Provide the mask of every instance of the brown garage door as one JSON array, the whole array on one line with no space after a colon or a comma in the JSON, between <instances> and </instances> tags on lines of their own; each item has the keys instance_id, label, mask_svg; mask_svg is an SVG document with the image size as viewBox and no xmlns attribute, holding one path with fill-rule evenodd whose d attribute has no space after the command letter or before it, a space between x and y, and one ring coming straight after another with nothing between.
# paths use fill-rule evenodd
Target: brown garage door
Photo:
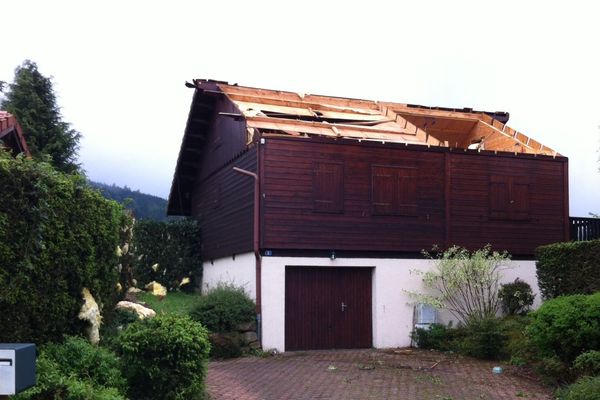
<instances>
[{"instance_id":1,"label":"brown garage door","mask_svg":"<svg viewBox=\"0 0 600 400\"><path fill-rule=\"evenodd\" d=\"M335 267L308 267L286 266L285 301L285 350L296 350L350 348L372 348L371 289L372 268Z\"/></svg>"}]
</instances>

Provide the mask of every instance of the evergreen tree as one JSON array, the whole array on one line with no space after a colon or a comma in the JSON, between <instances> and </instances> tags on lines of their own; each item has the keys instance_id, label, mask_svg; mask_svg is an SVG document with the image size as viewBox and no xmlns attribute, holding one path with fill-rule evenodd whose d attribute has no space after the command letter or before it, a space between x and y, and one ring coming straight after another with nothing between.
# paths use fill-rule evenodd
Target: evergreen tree
<instances>
[{"instance_id":1,"label":"evergreen tree","mask_svg":"<svg viewBox=\"0 0 600 400\"><path fill-rule=\"evenodd\" d=\"M79 167L76 161L81 135L78 131L71 129L70 124L63 121L53 88L51 78L43 76L38 70L36 63L26 59L22 65L16 68L14 80L8 87L5 98L2 103L1 108L15 115L21 126L30 151L34 157L40 158L46 155L51 156L53 165L58 169L64 172L70 173L78 171Z\"/></svg>"}]
</instances>

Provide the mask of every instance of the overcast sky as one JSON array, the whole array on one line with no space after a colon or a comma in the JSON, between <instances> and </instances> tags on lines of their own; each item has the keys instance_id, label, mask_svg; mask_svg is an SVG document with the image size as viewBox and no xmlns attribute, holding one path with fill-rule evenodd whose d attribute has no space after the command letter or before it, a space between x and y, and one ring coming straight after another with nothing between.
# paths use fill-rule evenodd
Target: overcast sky
<instances>
[{"instance_id":1,"label":"overcast sky","mask_svg":"<svg viewBox=\"0 0 600 400\"><path fill-rule=\"evenodd\" d=\"M11 81L15 67L28 58L38 63L41 73L52 76L64 119L83 134L79 158L91 179L130 187L167 198L193 92L183 84L194 78L212 78L242 85L299 92L450 107L508 111L512 115L508 125L569 157L571 215L585 216L590 212L600 213L600 177L598 160L600 143L600 6L593 1L374 1L175 1L52 1L0 0L1 49L0 54L0 80Z\"/></svg>"}]
</instances>

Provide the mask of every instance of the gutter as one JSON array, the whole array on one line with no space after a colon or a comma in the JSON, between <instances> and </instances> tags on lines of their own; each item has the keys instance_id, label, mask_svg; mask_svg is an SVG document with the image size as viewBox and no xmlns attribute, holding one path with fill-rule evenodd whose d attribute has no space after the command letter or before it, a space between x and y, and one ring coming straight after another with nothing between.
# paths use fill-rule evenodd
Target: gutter
<instances>
[{"instance_id":1,"label":"gutter","mask_svg":"<svg viewBox=\"0 0 600 400\"><path fill-rule=\"evenodd\" d=\"M259 203L260 197L259 178L257 174L237 167L233 167L234 171L244 175L252 177L254 180L254 201L253 224L253 249L255 257L256 291L256 308L257 330L258 341L262 344L262 336L261 293L261 275L262 259L259 246L259 209L260 211Z\"/></svg>"}]
</instances>

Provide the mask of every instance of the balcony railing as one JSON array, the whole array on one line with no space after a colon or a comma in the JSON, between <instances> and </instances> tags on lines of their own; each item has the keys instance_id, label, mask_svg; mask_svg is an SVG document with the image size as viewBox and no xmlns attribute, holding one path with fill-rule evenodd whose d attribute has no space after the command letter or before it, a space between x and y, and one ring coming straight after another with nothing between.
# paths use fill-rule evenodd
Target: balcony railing
<instances>
[{"instance_id":1,"label":"balcony railing","mask_svg":"<svg viewBox=\"0 0 600 400\"><path fill-rule=\"evenodd\" d=\"M592 218L574 217L570 217L570 239L574 241L583 241L596 239L600 239L600 218Z\"/></svg>"}]
</instances>

